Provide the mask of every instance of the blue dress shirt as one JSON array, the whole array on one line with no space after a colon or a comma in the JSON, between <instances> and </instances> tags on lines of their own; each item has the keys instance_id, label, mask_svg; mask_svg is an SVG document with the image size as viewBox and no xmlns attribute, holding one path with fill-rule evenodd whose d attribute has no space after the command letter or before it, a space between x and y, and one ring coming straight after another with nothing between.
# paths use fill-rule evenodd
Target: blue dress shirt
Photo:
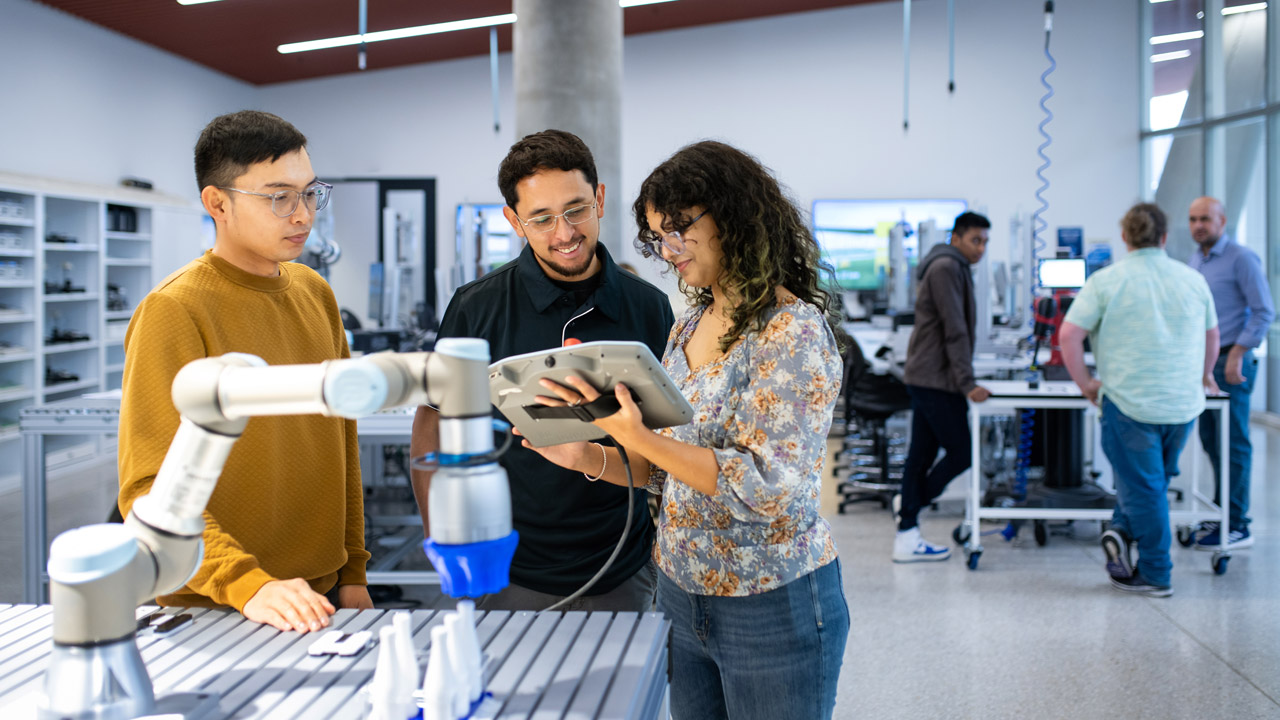
<instances>
[{"instance_id":1,"label":"blue dress shirt","mask_svg":"<svg viewBox=\"0 0 1280 720\"><path fill-rule=\"evenodd\" d=\"M1220 346L1240 345L1247 349L1254 349L1261 343L1275 315L1274 307L1264 270L1257 254L1234 241L1224 232L1206 257L1198 247L1187 263L1190 267L1202 273L1211 290L1219 320Z\"/></svg>"}]
</instances>

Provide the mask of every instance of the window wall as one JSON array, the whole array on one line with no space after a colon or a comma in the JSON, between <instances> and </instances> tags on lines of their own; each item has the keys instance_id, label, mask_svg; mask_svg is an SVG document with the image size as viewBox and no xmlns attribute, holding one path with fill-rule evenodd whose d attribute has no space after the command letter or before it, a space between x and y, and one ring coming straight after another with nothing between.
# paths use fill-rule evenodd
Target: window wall
<instances>
[{"instance_id":1,"label":"window wall","mask_svg":"<svg viewBox=\"0 0 1280 720\"><path fill-rule=\"evenodd\" d=\"M1260 256L1267 268L1273 297L1280 307L1280 71L1280 0L1141 0L1142 154L1142 196L1160 205L1170 215L1169 254L1176 258L1188 259L1195 248L1185 222L1190 201L1204 194L1222 199L1227 217L1227 233ZM1280 412L1280 324L1274 324L1268 335L1267 398L1255 397L1254 408Z\"/></svg>"}]
</instances>

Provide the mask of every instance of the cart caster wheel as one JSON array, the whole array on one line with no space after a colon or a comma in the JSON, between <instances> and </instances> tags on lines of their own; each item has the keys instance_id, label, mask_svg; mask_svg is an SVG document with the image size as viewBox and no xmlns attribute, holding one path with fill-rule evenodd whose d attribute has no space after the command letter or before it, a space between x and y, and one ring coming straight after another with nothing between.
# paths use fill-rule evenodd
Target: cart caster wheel
<instances>
[{"instance_id":1,"label":"cart caster wheel","mask_svg":"<svg viewBox=\"0 0 1280 720\"><path fill-rule=\"evenodd\" d=\"M1177 528L1176 536L1179 543L1182 547L1190 547L1194 540L1193 529L1189 526L1182 525Z\"/></svg>"},{"instance_id":2,"label":"cart caster wheel","mask_svg":"<svg viewBox=\"0 0 1280 720\"><path fill-rule=\"evenodd\" d=\"M1034 528L1034 535L1037 545L1044 546L1048 543L1048 535L1047 526L1044 521L1035 521Z\"/></svg>"},{"instance_id":3,"label":"cart caster wheel","mask_svg":"<svg viewBox=\"0 0 1280 720\"><path fill-rule=\"evenodd\" d=\"M1214 553L1212 560L1212 566L1215 575L1224 575L1226 572L1230 555L1224 555L1220 553Z\"/></svg>"},{"instance_id":4,"label":"cart caster wheel","mask_svg":"<svg viewBox=\"0 0 1280 720\"><path fill-rule=\"evenodd\" d=\"M979 560L981 555L981 551L976 551L969 554L967 561L968 570L974 571L978 568Z\"/></svg>"},{"instance_id":5,"label":"cart caster wheel","mask_svg":"<svg viewBox=\"0 0 1280 720\"><path fill-rule=\"evenodd\" d=\"M964 524L960 524L953 530L952 537L956 544L962 546L966 544L972 535Z\"/></svg>"}]
</instances>

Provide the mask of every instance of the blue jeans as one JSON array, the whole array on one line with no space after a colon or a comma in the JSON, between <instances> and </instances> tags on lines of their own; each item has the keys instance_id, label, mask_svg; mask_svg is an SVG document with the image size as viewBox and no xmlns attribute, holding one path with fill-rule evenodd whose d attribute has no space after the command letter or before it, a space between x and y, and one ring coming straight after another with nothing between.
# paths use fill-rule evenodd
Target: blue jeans
<instances>
[{"instance_id":1,"label":"blue jeans","mask_svg":"<svg viewBox=\"0 0 1280 720\"><path fill-rule=\"evenodd\" d=\"M850 623L848 608L843 592L840 565L838 559L779 588L761 594L741 597L723 597L690 594L659 571L657 607L672 623L671 652L671 716L676 720L711 720L729 718L733 720L799 718L810 720L831 718L835 704L837 684Z\"/></svg>"},{"instance_id":2,"label":"blue jeans","mask_svg":"<svg viewBox=\"0 0 1280 720\"><path fill-rule=\"evenodd\" d=\"M1104 395L1101 417L1101 436L1103 449L1113 468L1117 497L1111 525L1137 541L1139 550L1138 571L1145 580L1155 585L1170 586L1172 563L1170 557L1171 533L1167 493L1170 477L1177 472L1177 460L1190 432L1192 421L1181 424L1152 424L1140 422L1126 416Z\"/></svg>"},{"instance_id":3,"label":"blue jeans","mask_svg":"<svg viewBox=\"0 0 1280 720\"><path fill-rule=\"evenodd\" d=\"M1229 438L1230 530L1247 531L1249 524L1251 461L1252 448L1249 435L1250 403L1257 373L1258 362L1251 351L1246 351L1242 361L1243 383L1235 385L1226 383L1225 370L1226 354L1219 357L1214 369L1214 376L1220 389L1229 394ZM1212 465L1215 481L1215 503L1221 504L1221 483L1219 464L1218 411L1205 411L1200 418L1199 432L1201 441Z\"/></svg>"},{"instance_id":4,"label":"blue jeans","mask_svg":"<svg viewBox=\"0 0 1280 720\"><path fill-rule=\"evenodd\" d=\"M964 394L911 385L907 385L913 411L910 444L903 471L899 530L908 530L917 526L919 512L939 497L951 480L970 467L972 451L968 420L968 403ZM945 450L943 457L938 459L939 449Z\"/></svg>"}]
</instances>

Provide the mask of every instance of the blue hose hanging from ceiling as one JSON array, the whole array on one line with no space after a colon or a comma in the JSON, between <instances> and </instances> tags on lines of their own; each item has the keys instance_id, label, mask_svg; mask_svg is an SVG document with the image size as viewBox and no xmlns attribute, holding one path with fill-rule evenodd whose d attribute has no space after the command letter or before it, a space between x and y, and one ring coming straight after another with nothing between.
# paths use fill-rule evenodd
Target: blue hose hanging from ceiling
<instances>
[{"instance_id":1,"label":"blue hose hanging from ceiling","mask_svg":"<svg viewBox=\"0 0 1280 720\"><path fill-rule=\"evenodd\" d=\"M1035 172L1041 184L1034 193L1039 205L1033 214L1033 235L1034 241L1033 262L1048 245L1043 236L1043 232L1049 225L1042 215L1049 209L1049 203L1044 194L1050 187L1050 181L1044 173L1051 167L1051 160L1045 151L1052 145L1052 137L1047 131L1047 127L1054 117L1046 102L1054 96L1054 90L1048 79L1050 74L1056 69L1056 62L1050 51L1050 41L1053 13L1053 0L1047 0L1045 4L1045 37L1044 54L1050 64L1039 79L1045 91L1039 102L1044 117L1038 126L1038 131L1044 141L1037 147L1037 154L1042 162ZM1033 271L1031 275L1034 290L1038 284L1038 274Z\"/></svg>"},{"instance_id":2,"label":"blue hose hanging from ceiling","mask_svg":"<svg viewBox=\"0 0 1280 720\"><path fill-rule=\"evenodd\" d=\"M1054 96L1054 90L1048 78L1056 68L1056 62L1050 51L1053 14L1053 0L1045 0L1045 35L1044 54L1050 65L1039 78L1045 92L1038 103L1044 115L1037 129L1044 141L1037 147L1037 154L1043 163L1035 171L1041 185L1034 192L1039 205L1033 215L1033 262L1046 249L1047 242L1042 235L1049 225L1042 215L1049 209L1049 203L1044 194L1050 187L1050 182L1045 173L1051 166L1052 162L1046 151L1052 144L1052 137L1047 130L1047 126L1053 119L1053 114L1046 103ZM1015 467L1015 480L1012 493L1015 500L1024 501L1027 493L1027 477L1030 464L1036 414L1034 409L1023 409L1020 415L1020 429L1018 437L1018 451ZM1010 541L1017 533L1020 523L1012 520L1001 534ZM1033 305L1035 292L1038 288L1038 273L1030 267ZM1031 312L1034 318L1034 306Z\"/></svg>"}]
</instances>

